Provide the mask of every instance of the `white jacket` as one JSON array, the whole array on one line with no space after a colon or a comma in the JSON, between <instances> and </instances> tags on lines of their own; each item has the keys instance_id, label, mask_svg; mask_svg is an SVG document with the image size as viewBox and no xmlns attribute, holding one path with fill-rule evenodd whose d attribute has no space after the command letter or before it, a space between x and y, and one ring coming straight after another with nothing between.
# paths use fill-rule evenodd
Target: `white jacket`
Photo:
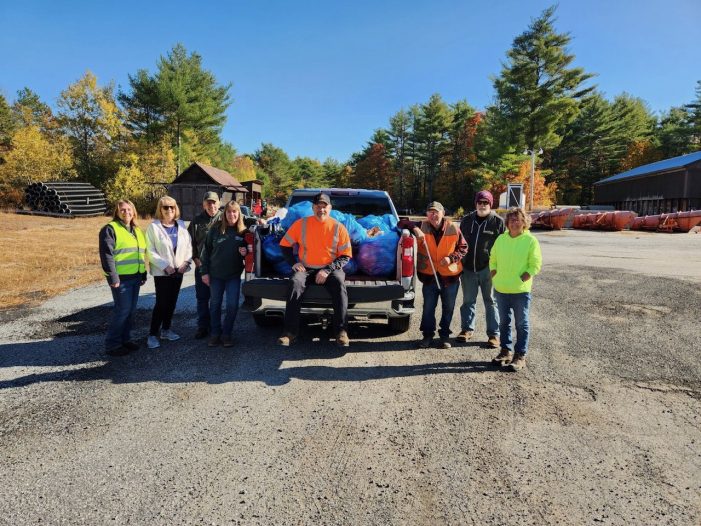
<instances>
[{"instance_id":1,"label":"white jacket","mask_svg":"<svg viewBox=\"0 0 701 526\"><path fill-rule=\"evenodd\" d=\"M152 276L166 276L164 269L170 266L176 269L180 267L183 263L187 263L187 267L186 271L189 271L192 263L192 244L190 235L186 228L185 223L181 220L177 220L178 228L177 247L174 253L171 241L162 225L160 220L154 220L148 227L146 232L147 244L147 256L149 263L149 271Z\"/></svg>"}]
</instances>

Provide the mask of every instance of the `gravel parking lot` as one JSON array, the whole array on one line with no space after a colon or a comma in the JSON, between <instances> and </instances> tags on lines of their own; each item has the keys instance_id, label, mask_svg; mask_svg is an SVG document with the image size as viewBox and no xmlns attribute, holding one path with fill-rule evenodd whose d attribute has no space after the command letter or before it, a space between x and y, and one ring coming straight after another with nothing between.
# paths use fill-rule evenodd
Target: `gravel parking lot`
<instances>
[{"instance_id":1,"label":"gravel parking lot","mask_svg":"<svg viewBox=\"0 0 701 526\"><path fill-rule=\"evenodd\" d=\"M0 524L491 524L661 524L698 526L701 514L701 235L569 231L539 233L545 266L533 285L531 354L525 371L508 374L490 363L493 352L481 346L486 339L482 306L478 306L477 339L448 350L418 349L418 315L408 334L390 334L383 322L355 320L350 327L351 348L341 353L319 326L308 325L302 342L288 350L274 346L279 329L259 329L246 312L236 321L237 342L232 349L211 349L191 337L195 328L193 279L186 280L173 327L184 339L120 358L106 360L101 347L111 307L109 290L104 284L76 290L37 308L0 312ZM142 293L137 334L145 340L153 298L152 279ZM457 310L452 327L459 329Z\"/></svg>"}]
</instances>

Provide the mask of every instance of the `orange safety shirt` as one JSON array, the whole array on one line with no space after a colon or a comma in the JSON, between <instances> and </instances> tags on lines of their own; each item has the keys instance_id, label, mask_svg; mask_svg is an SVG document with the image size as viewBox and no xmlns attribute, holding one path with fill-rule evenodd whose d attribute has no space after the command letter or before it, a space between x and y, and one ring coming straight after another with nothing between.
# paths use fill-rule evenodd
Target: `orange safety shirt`
<instances>
[{"instance_id":1,"label":"orange safety shirt","mask_svg":"<svg viewBox=\"0 0 701 526\"><path fill-rule=\"evenodd\" d=\"M436 271L443 276L456 276L462 273L462 264L461 259L446 266L437 265L440 260L454 253L460 238L458 227L453 222L448 222L439 243L437 245L428 220L421 223L420 229L425 235L426 244L428 245L428 254L426 251L426 247L423 242L418 243L417 264L417 271L424 274L434 274L428 259L430 257L434 264Z\"/></svg>"},{"instance_id":2,"label":"orange safety shirt","mask_svg":"<svg viewBox=\"0 0 701 526\"><path fill-rule=\"evenodd\" d=\"M306 268L317 269L325 267L331 263L340 256L352 257L352 252L350 238L347 230L344 225L331 217L321 222L315 215L295 221L280 242L280 246L291 247L295 244L299 245L298 259Z\"/></svg>"}]
</instances>

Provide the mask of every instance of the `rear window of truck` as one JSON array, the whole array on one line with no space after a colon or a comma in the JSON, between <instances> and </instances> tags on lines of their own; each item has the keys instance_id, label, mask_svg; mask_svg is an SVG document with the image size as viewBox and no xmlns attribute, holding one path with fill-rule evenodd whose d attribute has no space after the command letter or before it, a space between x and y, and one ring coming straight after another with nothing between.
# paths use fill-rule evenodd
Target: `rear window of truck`
<instances>
[{"instance_id":1,"label":"rear window of truck","mask_svg":"<svg viewBox=\"0 0 701 526\"><path fill-rule=\"evenodd\" d=\"M347 195L331 195L331 200L333 209L346 213L351 213L357 217L363 217L369 215L381 216L385 214L392 214L393 212L387 198L379 196ZM303 201L311 201L312 196L302 195L292 195L288 204L288 207Z\"/></svg>"}]
</instances>

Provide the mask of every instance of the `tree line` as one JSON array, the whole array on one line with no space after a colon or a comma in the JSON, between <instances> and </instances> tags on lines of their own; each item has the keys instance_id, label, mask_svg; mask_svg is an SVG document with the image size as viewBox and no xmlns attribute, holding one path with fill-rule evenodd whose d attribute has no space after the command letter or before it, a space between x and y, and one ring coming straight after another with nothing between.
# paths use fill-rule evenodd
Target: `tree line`
<instances>
[{"instance_id":1,"label":"tree line","mask_svg":"<svg viewBox=\"0 0 701 526\"><path fill-rule=\"evenodd\" d=\"M128 195L147 210L164 191L160 183L169 182L194 160L229 171L240 181L263 179L265 196L280 205L294 188L328 186L388 189L399 208L419 208L436 198L452 209L470 202L475 191L486 187L498 195L512 182L522 182L530 195L531 156L523 151L544 151L536 157L534 199L536 205L592 203L595 181L646 163L701 149L701 80L697 84L694 99L684 106L674 107L656 117L643 100L623 92L609 100L592 84L593 74L573 65L576 56L569 50L571 35L555 30L555 7L548 8L530 23L526 31L516 37L503 62L500 74L492 79L494 90L491 104L479 111L463 99L449 104L438 94L391 115L386 128L375 129L364 148L343 162L330 158L323 161L306 157L291 158L283 149L265 142L254 153L238 154L235 147L221 138L230 101L231 84L221 85L212 73L202 67L202 57L178 44L157 61L155 71L139 70L128 78L128 87L117 89L112 82L102 86L90 71L59 94L54 110L29 88L21 89L11 103L0 93L0 205L18 205L28 182L79 179L103 189L110 201Z\"/></svg>"}]
</instances>

